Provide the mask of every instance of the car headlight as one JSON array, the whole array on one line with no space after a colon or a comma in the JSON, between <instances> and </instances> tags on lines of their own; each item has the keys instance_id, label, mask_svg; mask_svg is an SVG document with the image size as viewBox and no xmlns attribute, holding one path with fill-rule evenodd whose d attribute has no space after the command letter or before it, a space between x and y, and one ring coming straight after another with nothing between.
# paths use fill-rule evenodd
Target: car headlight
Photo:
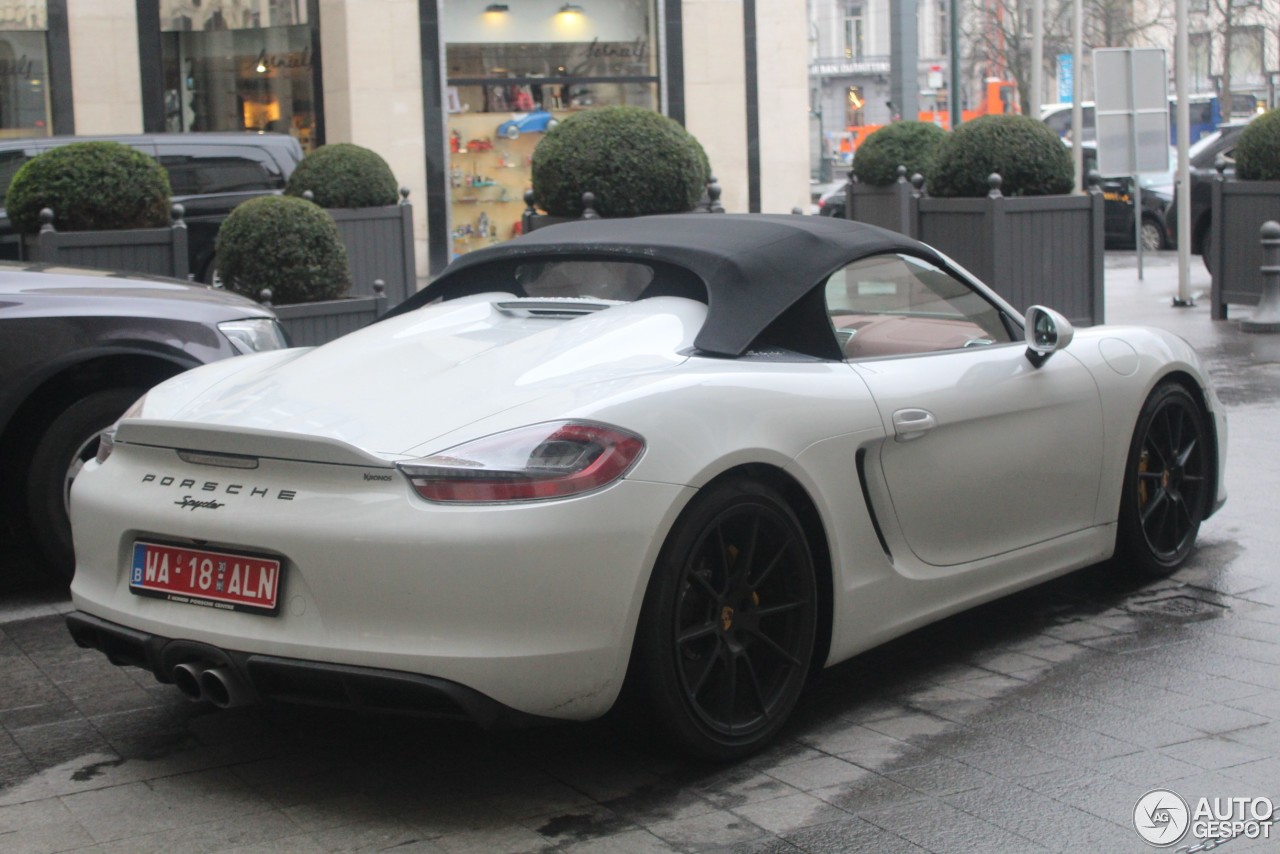
<instances>
[{"instance_id":1,"label":"car headlight","mask_svg":"<svg viewBox=\"0 0 1280 854\"><path fill-rule=\"evenodd\" d=\"M127 419L140 417L147 397L145 393L134 402L110 427L102 431L99 436L99 443L95 459L100 464L106 461L114 449L114 440L119 424Z\"/></svg>"},{"instance_id":2,"label":"car headlight","mask_svg":"<svg viewBox=\"0 0 1280 854\"><path fill-rule=\"evenodd\" d=\"M236 320L222 322L218 324L219 330L227 337L238 354L269 351L289 347L282 328L274 318L245 318Z\"/></svg>"},{"instance_id":3,"label":"car headlight","mask_svg":"<svg viewBox=\"0 0 1280 854\"><path fill-rule=\"evenodd\" d=\"M580 421L557 421L523 427L468 442L416 461L397 464L421 497L434 502L455 503L500 503L561 498L599 489L621 478L633 465L645 448L645 441L636 434L599 423Z\"/></svg>"}]
</instances>

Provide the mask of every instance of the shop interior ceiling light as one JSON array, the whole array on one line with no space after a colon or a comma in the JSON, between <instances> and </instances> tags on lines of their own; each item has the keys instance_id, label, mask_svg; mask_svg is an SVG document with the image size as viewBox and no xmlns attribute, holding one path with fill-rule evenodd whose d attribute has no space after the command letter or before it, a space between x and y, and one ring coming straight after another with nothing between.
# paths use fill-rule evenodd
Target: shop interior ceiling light
<instances>
[{"instance_id":1,"label":"shop interior ceiling light","mask_svg":"<svg viewBox=\"0 0 1280 854\"><path fill-rule=\"evenodd\" d=\"M485 7L485 13L490 14L501 14L506 13L510 10L508 4L496 3L491 3Z\"/></svg>"},{"instance_id":2,"label":"shop interior ceiling light","mask_svg":"<svg viewBox=\"0 0 1280 854\"><path fill-rule=\"evenodd\" d=\"M560 14L579 15L586 13L583 7L577 4L571 3L566 3L560 7L559 12Z\"/></svg>"}]
</instances>

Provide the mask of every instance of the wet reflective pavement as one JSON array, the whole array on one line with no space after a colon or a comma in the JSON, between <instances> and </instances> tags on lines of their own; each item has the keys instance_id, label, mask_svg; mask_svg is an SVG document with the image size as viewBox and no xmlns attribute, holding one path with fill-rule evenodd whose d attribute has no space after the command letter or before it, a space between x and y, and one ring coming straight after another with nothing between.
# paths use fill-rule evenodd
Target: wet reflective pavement
<instances>
[{"instance_id":1,"label":"wet reflective pavement","mask_svg":"<svg viewBox=\"0 0 1280 854\"><path fill-rule=\"evenodd\" d=\"M142 671L111 666L100 654L74 647L58 615L70 607L61 591L12 582L0 596L0 852L183 852L235 851L616 852L715 851L769 852L1150 851L1133 826L1134 805L1149 789L1166 788L1186 798L1280 796L1280 530L1280 336L1246 336L1232 323L1210 322L1207 300L1191 309L1172 309L1173 256L1148 256L1146 281L1138 282L1131 253L1108 258L1108 321L1165 325L1193 341L1208 363L1229 411L1228 505L1202 528L1197 554L1175 577L1145 586L1126 581L1112 565L1100 565L942 622L825 672L808 690L782 741L762 755L732 766L695 765L659 752L643 734L609 722L489 734L461 724L410 721L301 709L219 711L189 702ZM1226 852L1280 850L1276 841L1235 838L1221 847ZM1195 261L1196 290L1207 290L1207 277ZM6 571L22 560L13 554L0 556Z\"/></svg>"}]
</instances>

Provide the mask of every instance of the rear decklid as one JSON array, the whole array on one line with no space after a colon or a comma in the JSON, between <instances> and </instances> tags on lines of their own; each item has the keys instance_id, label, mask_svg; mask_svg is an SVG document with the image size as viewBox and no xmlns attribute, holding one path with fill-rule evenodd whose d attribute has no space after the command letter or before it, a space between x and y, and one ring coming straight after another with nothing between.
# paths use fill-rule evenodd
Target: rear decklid
<instances>
[{"instance_id":1,"label":"rear decklid","mask_svg":"<svg viewBox=\"0 0 1280 854\"><path fill-rule=\"evenodd\" d=\"M518 299L504 294L487 294L447 302L395 317L308 352L241 358L237 367L213 366L184 374L153 391L139 418L123 421L117 434L118 442L365 465L402 459L427 441L568 387L600 386L601 394L620 379L669 370L684 361L706 313L705 305L683 298L663 297L622 304L575 300Z\"/></svg>"}]
</instances>

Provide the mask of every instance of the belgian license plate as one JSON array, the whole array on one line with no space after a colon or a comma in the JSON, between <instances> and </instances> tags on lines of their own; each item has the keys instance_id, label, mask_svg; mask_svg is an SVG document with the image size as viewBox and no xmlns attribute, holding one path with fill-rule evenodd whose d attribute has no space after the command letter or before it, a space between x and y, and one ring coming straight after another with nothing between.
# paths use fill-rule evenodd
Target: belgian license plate
<instances>
[{"instance_id":1,"label":"belgian license plate","mask_svg":"<svg viewBox=\"0 0 1280 854\"><path fill-rule=\"evenodd\" d=\"M225 610L277 615L282 569L280 560L268 557L192 548L140 541L135 541L130 570L130 589L133 594L162 598L170 601Z\"/></svg>"}]
</instances>

